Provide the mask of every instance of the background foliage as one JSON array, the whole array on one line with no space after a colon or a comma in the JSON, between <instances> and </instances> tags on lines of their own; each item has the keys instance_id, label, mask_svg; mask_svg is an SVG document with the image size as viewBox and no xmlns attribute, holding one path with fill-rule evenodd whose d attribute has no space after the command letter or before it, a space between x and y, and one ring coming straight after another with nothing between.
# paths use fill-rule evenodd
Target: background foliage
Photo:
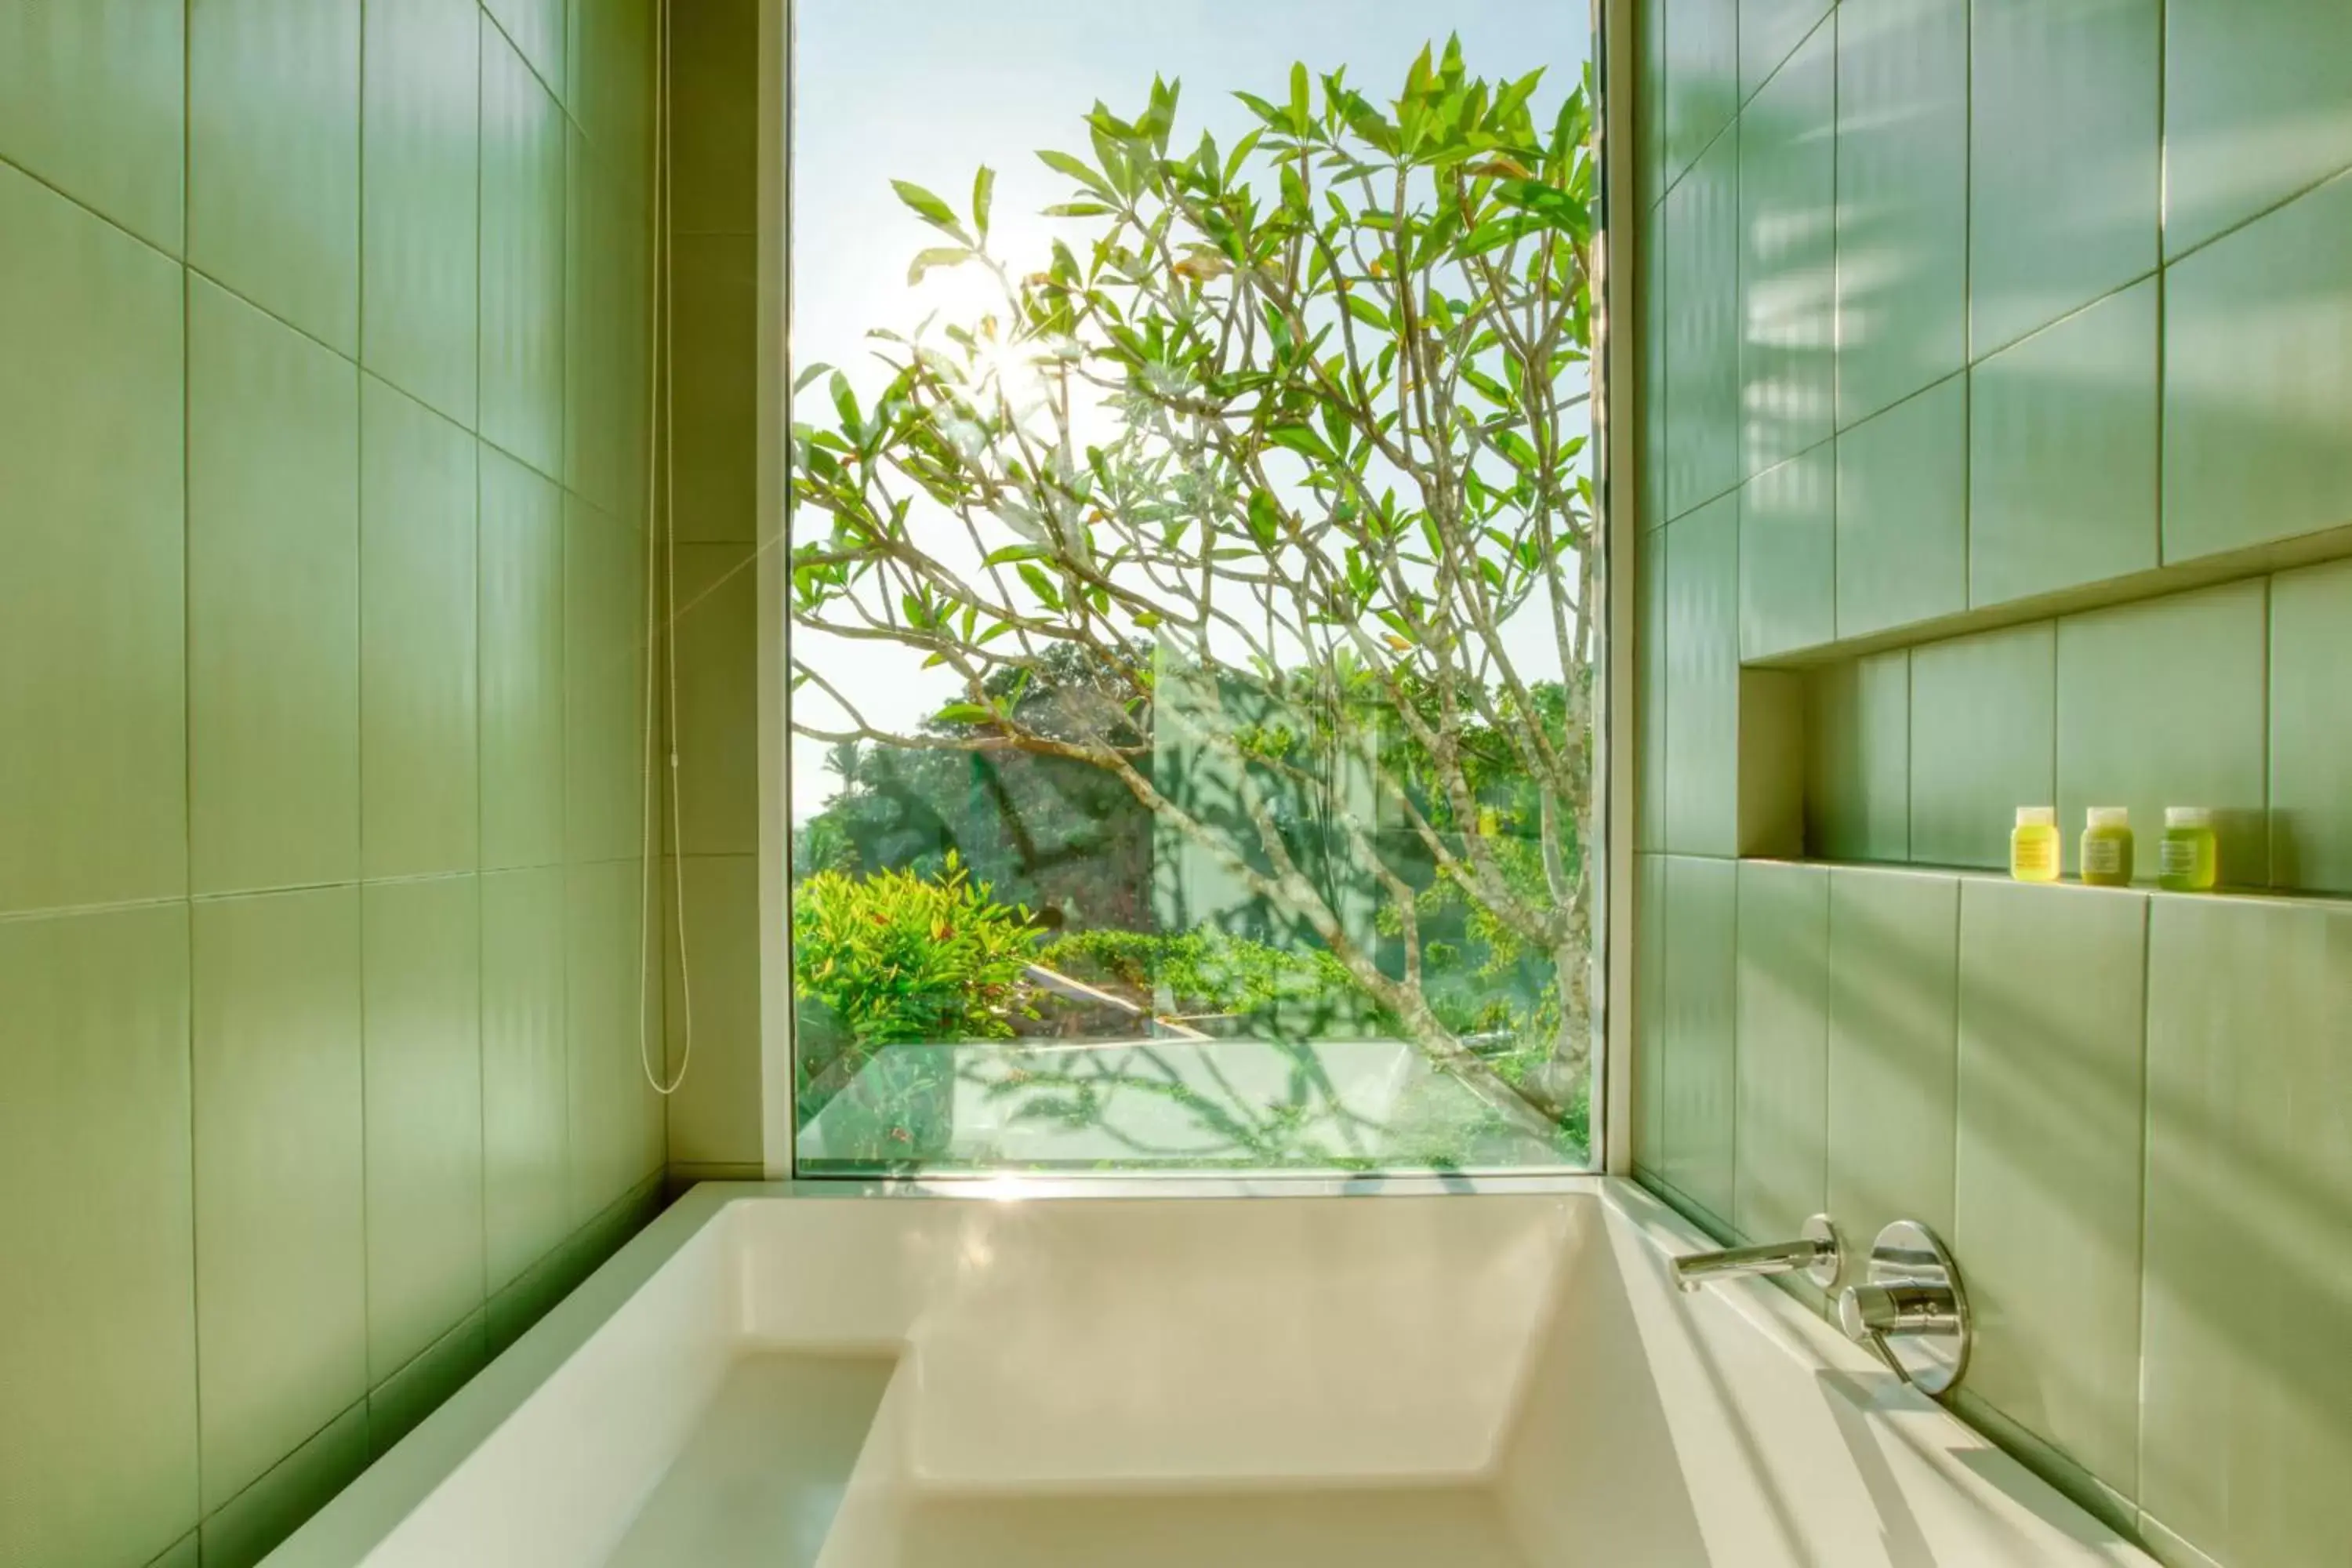
<instances>
[{"instance_id":1,"label":"background foliage","mask_svg":"<svg viewBox=\"0 0 2352 1568\"><path fill-rule=\"evenodd\" d=\"M1029 271L991 246L994 173L982 166L963 205L900 181L899 197L937 233L908 275L966 268L986 276L995 303L975 317L872 334L887 385L866 399L833 366L807 368L793 442L793 616L795 728L833 743L843 792L798 835L800 860L837 879L946 865L950 847L1063 930L1062 958L1255 1016L1311 984L1356 1000L1450 1073L1508 1087L1557 1116L1577 1116L1591 1034L1592 748L1601 584L1583 430L1592 323L1589 266L1593 174L1587 83L1538 109L1542 77L1475 79L1453 46L1423 51L1391 100L1294 65L1279 98L1237 94L1257 123L1235 146L1178 138L1179 88L1159 81L1132 118L1097 103L1085 118L1086 150L1037 154L1072 184L1049 255ZM923 723L875 723L835 666L877 640L915 651L956 689ZM1256 946L1178 928L1145 900L1158 866L1204 866L1247 896Z\"/></svg>"}]
</instances>

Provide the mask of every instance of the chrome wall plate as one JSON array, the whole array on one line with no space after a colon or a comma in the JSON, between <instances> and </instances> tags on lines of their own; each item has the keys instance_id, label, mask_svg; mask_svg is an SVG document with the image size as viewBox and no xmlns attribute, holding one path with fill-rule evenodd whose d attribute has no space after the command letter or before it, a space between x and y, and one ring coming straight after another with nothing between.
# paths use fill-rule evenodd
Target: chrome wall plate
<instances>
[{"instance_id":1,"label":"chrome wall plate","mask_svg":"<svg viewBox=\"0 0 2352 1568\"><path fill-rule=\"evenodd\" d=\"M1972 1322L1962 1281L1951 1255L1931 1230L1917 1222L1903 1220L1887 1225L1874 1241L1864 1283L1845 1289L1838 1300L1840 1324L1850 1336L1873 1347L1901 1377L1927 1394L1938 1397L1958 1384L1967 1370L1973 1340Z\"/></svg>"},{"instance_id":2,"label":"chrome wall plate","mask_svg":"<svg viewBox=\"0 0 2352 1568\"><path fill-rule=\"evenodd\" d=\"M1834 1289L1844 1264L1841 1240L1829 1215L1816 1213L1805 1220L1801 1230L1801 1237L1810 1241L1827 1244L1829 1250L1816 1255L1804 1269L1807 1278L1817 1287L1825 1291Z\"/></svg>"}]
</instances>

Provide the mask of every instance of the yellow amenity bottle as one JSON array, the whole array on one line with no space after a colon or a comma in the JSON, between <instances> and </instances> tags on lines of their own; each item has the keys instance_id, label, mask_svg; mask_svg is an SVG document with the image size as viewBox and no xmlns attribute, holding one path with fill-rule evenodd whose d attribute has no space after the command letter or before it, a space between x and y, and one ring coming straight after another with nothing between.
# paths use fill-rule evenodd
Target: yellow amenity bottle
<instances>
[{"instance_id":1,"label":"yellow amenity bottle","mask_svg":"<svg viewBox=\"0 0 2352 1568\"><path fill-rule=\"evenodd\" d=\"M2165 830L2159 847L2158 883L2165 889L2191 892L2211 890L2218 883L2218 843L2210 809L2194 807L2167 807Z\"/></svg>"},{"instance_id":2,"label":"yellow amenity bottle","mask_svg":"<svg viewBox=\"0 0 2352 1568\"><path fill-rule=\"evenodd\" d=\"M2011 869L2013 879L2030 882L2054 882L2061 873L2061 848L2055 807L2047 806L2018 807L2011 841Z\"/></svg>"},{"instance_id":3,"label":"yellow amenity bottle","mask_svg":"<svg viewBox=\"0 0 2352 1568\"><path fill-rule=\"evenodd\" d=\"M2096 806L2088 809L2086 828L2081 841L2081 874L2084 884L2105 887L2129 886L2134 876L2134 843L2127 807Z\"/></svg>"}]
</instances>

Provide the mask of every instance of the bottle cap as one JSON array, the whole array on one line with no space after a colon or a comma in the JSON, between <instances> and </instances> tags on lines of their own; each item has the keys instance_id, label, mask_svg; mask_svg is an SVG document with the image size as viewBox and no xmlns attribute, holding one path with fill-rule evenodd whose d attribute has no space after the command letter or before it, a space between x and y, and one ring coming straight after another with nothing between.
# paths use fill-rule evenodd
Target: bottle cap
<instances>
[{"instance_id":1,"label":"bottle cap","mask_svg":"<svg viewBox=\"0 0 2352 1568\"><path fill-rule=\"evenodd\" d=\"M2129 827L2129 808L2122 806L2092 806L2087 810L2087 826L2092 828L2113 827Z\"/></svg>"},{"instance_id":2,"label":"bottle cap","mask_svg":"<svg viewBox=\"0 0 2352 1568\"><path fill-rule=\"evenodd\" d=\"M2056 807L2051 806L2021 806L2016 809L2015 823L2018 827L2055 827L2057 824Z\"/></svg>"},{"instance_id":3,"label":"bottle cap","mask_svg":"<svg viewBox=\"0 0 2352 1568\"><path fill-rule=\"evenodd\" d=\"M2165 821L2167 828L2210 828L2213 825L2213 812L2209 808L2183 806L2166 807Z\"/></svg>"}]
</instances>

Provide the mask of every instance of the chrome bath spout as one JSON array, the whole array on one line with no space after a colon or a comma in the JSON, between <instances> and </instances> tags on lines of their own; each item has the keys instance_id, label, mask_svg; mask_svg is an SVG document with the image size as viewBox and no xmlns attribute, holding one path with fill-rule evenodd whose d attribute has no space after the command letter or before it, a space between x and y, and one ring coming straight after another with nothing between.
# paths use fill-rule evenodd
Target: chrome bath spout
<instances>
[{"instance_id":1,"label":"chrome bath spout","mask_svg":"<svg viewBox=\"0 0 2352 1568\"><path fill-rule=\"evenodd\" d=\"M1824 1290L1835 1284L1842 1268L1842 1251L1833 1227L1826 1215L1815 1215L1806 1221L1800 1239L1686 1255L1673 1259L1674 1277L1680 1290L1693 1293L1713 1279L1802 1272Z\"/></svg>"}]
</instances>

